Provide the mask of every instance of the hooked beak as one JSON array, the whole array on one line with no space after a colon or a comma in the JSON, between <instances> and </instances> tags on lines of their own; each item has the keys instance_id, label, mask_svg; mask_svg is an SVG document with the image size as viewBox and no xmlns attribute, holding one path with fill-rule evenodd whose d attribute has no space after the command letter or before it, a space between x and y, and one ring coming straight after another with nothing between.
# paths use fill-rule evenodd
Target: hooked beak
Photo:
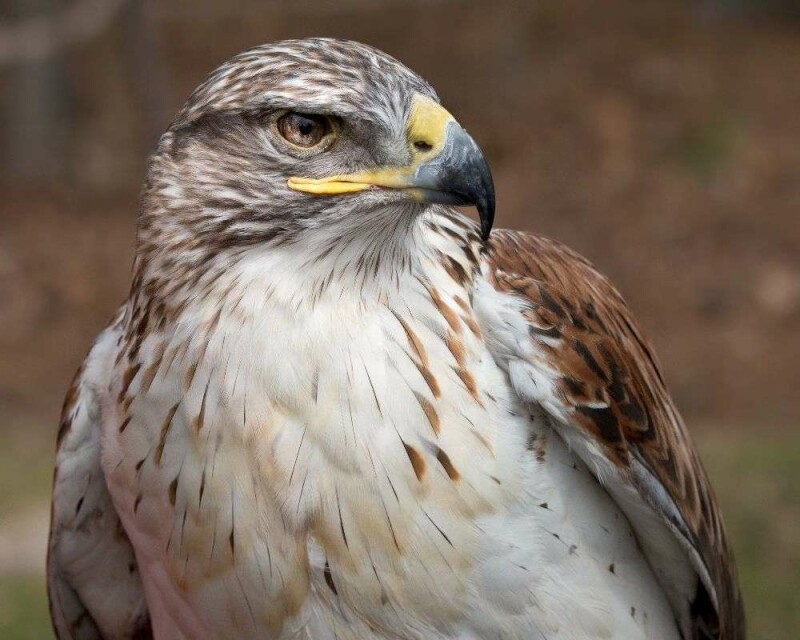
<instances>
[{"instance_id":1,"label":"hooked beak","mask_svg":"<svg viewBox=\"0 0 800 640\"><path fill-rule=\"evenodd\" d=\"M489 167L478 145L445 109L429 97L417 94L414 99L406 133L413 161L407 166L387 166L368 171L319 179L298 177L288 179L288 187L294 190L317 195L337 195L358 192L373 188L403 189L421 202L476 206L480 217L482 237L487 241L494 221L495 199L493 180Z\"/></svg>"}]
</instances>

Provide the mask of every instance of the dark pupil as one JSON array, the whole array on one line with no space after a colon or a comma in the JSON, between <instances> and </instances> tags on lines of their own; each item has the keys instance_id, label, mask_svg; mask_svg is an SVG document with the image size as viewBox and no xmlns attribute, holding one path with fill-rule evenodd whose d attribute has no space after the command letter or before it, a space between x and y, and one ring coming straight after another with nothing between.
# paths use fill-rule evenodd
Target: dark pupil
<instances>
[{"instance_id":1,"label":"dark pupil","mask_svg":"<svg viewBox=\"0 0 800 640\"><path fill-rule=\"evenodd\" d=\"M301 119L298 128L300 133L304 136L308 136L314 131L315 125L314 121L305 118Z\"/></svg>"}]
</instances>

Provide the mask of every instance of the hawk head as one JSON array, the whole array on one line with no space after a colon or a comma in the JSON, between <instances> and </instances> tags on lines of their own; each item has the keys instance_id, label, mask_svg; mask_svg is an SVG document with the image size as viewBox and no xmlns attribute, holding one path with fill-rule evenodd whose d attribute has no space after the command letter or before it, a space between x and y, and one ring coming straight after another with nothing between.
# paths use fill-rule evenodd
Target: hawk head
<instances>
[{"instance_id":1,"label":"hawk head","mask_svg":"<svg viewBox=\"0 0 800 640\"><path fill-rule=\"evenodd\" d=\"M287 243L324 240L329 243L355 236L368 237L379 243L383 232L412 230L416 218L434 203L477 205L484 237L488 237L494 216L494 189L488 166L477 144L443 107L429 84L393 58L361 43L329 39L310 39L275 43L244 51L219 68L194 92L162 138L150 164L140 225L140 245L163 244L165 236L186 246L210 250L267 243Z\"/></svg>"}]
</instances>

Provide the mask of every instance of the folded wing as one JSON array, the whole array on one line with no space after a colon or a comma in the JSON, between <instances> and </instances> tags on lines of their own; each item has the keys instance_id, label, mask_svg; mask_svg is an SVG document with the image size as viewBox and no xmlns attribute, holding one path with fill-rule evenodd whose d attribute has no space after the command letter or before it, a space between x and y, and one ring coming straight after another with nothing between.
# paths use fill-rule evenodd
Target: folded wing
<instances>
[{"instance_id":1,"label":"folded wing","mask_svg":"<svg viewBox=\"0 0 800 640\"><path fill-rule=\"evenodd\" d=\"M48 589L52 620L59 640L144 640L153 638L134 552L112 504L100 465L101 417L97 391L108 385L102 378L111 368L117 343L117 329L112 325L100 337L76 376L65 400L58 437L47 567Z\"/></svg>"},{"instance_id":2,"label":"folded wing","mask_svg":"<svg viewBox=\"0 0 800 640\"><path fill-rule=\"evenodd\" d=\"M475 290L474 305L495 358L508 373L512 385L521 398L544 408L552 416L555 429L583 460L627 515L644 551L672 605L684 636L688 639L743 640L745 633L742 607L735 567L714 495L683 422L668 393L652 351L618 292L579 255L548 239L503 230L493 235L482 260L484 280Z\"/></svg>"}]
</instances>

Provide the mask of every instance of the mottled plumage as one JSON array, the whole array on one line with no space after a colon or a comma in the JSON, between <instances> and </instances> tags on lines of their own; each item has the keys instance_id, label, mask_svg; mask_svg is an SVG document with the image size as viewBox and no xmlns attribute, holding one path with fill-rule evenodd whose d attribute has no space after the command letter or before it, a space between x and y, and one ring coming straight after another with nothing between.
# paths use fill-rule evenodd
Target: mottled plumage
<instances>
[{"instance_id":1,"label":"mottled plumage","mask_svg":"<svg viewBox=\"0 0 800 640\"><path fill-rule=\"evenodd\" d=\"M234 57L197 89L162 138L147 170L131 295L91 350L66 399L59 437L48 567L52 615L59 638L235 638L392 639L620 638L744 640L745 631L735 569L713 494L650 348L618 292L583 259L552 240L505 230L488 237L494 209L493 186L482 154L425 81L386 55L355 42L315 39L266 45ZM447 205L476 203L481 229Z\"/></svg>"}]
</instances>

